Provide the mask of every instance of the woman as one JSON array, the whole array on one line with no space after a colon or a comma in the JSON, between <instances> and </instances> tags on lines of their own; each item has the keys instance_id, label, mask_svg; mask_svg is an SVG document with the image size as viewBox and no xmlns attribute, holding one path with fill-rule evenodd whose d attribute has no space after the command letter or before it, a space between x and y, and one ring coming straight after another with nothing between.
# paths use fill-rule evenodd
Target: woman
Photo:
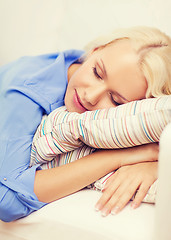
<instances>
[{"instance_id":1,"label":"woman","mask_svg":"<svg viewBox=\"0 0 171 240\"><path fill-rule=\"evenodd\" d=\"M68 110L80 113L97 109L113 107L130 101L167 94L171 93L170 74L171 39L156 29L141 27L119 30L113 34L95 42L97 44L91 46L87 54L82 57L83 52L74 50L61 53L32 57L23 58L15 62L1 68L1 83L2 81L0 104L2 111L1 117L0 156L0 190L1 194L0 203L0 218L4 221L11 221L25 216L51 202L83 188L108 173L118 168L117 174L113 176L107 184L101 198L95 208L102 211L103 216L120 211L127 203L139 187L139 191L132 204L134 208L140 204L148 189L157 177L158 148L156 144L150 144L129 149L111 150L100 150L75 162L56 168L40 171L39 165L29 168L30 152L32 140L37 127L41 121L42 116L65 104ZM130 165L135 158L136 164Z\"/></svg>"}]
</instances>

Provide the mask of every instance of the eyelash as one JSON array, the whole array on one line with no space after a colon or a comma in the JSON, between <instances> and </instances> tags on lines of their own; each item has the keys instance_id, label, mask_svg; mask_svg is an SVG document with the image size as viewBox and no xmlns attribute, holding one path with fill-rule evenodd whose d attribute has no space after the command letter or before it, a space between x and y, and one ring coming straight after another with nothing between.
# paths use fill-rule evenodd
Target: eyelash
<instances>
[{"instance_id":1,"label":"eyelash","mask_svg":"<svg viewBox=\"0 0 171 240\"><path fill-rule=\"evenodd\" d=\"M93 72L96 78L101 79L103 78L98 74L96 67L93 67Z\"/></svg>"},{"instance_id":2,"label":"eyelash","mask_svg":"<svg viewBox=\"0 0 171 240\"><path fill-rule=\"evenodd\" d=\"M121 105L121 103L116 102L113 98L111 93L109 93L111 98L112 102L117 106Z\"/></svg>"}]
</instances>

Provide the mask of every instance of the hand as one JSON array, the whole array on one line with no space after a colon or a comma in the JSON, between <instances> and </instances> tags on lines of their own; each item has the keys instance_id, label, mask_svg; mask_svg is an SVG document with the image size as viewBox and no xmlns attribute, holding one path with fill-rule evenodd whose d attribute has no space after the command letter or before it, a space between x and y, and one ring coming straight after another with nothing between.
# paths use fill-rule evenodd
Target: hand
<instances>
[{"instance_id":1,"label":"hand","mask_svg":"<svg viewBox=\"0 0 171 240\"><path fill-rule=\"evenodd\" d=\"M109 179L106 183L105 187L104 187L102 196L97 203L95 207L97 211L102 211L102 216L106 216L111 213L111 214L115 214L121 211L131 199L136 192L135 198L131 204L132 208L137 208L141 203L148 191L148 190L157 178L157 170L158 162L148 162L144 163L140 163L132 165L124 166L118 169Z\"/></svg>"}]
</instances>

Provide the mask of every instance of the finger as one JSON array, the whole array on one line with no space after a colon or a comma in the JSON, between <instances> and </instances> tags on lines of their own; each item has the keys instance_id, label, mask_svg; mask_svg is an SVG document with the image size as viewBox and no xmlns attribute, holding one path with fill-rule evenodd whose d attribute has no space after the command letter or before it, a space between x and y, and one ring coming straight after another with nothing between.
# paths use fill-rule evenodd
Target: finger
<instances>
[{"instance_id":1,"label":"finger","mask_svg":"<svg viewBox=\"0 0 171 240\"><path fill-rule=\"evenodd\" d=\"M116 181L112 182L108 188L104 190L101 197L98 201L95 206L96 211L100 211L110 199L117 189L119 187L120 183L117 179Z\"/></svg>"},{"instance_id":2,"label":"finger","mask_svg":"<svg viewBox=\"0 0 171 240\"><path fill-rule=\"evenodd\" d=\"M125 182L121 184L111 197L106 203L102 209L102 214L103 216L107 216L109 213L116 214L122 210L130 200L135 192L138 186L138 184L136 184L133 182Z\"/></svg>"},{"instance_id":3,"label":"finger","mask_svg":"<svg viewBox=\"0 0 171 240\"><path fill-rule=\"evenodd\" d=\"M142 201L146 195L148 191L150 186L148 185L150 184L142 183L139 188L131 205L132 208L134 209L140 206L140 205Z\"/></svg>"},{"instance_id":4,"label":"finger","mask_svg":"<svg viewBox=\"0 0 171 240\"><path fill-rule=\"evenodd\" d=\"M104 187L103 187L102 191L104 191L109 187L111 183L115 181L117 175L115 171L111 173L105 181Z\"/></svg>"},{"instance_id":5,"label":"finger","mask_svg":"<svg viewBox=\"0 0 171 240\"><path fill-rule=\"evenodd\" d=\"M117 200L118 201L114 201L113 200L111 197L110 201L113 201L113 202L114 203L110 205L113 205L110 211L111 211L111 214L114 215L120 212L129 202L132 198L132 197L135 193L137 189L138 185L139 184L134 184L132 181L129 186L125 186L125 190L123 192L123 190L118 193L118 197L115 196L115 197Z\"/></svg>"},{"instance_id":6,"label":"finger","mask_svg":"<svg viewBox=\"0 0 171 240\"><path fill-rule=\"evenodd\" d=\"M113 186L113 188L109 188L105 191L103 193L101 197L98 201L95 206L96 211L100 211L104 208L105 204L109 201L111 197L114 193L116 190L114 188Z\"/></svg>"}]
</instances>

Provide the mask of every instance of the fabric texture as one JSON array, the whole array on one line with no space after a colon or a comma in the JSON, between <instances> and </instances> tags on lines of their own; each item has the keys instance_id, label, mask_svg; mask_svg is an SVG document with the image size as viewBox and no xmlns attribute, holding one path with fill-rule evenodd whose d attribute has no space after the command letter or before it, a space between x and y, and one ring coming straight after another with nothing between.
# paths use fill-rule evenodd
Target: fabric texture
<instances>
[{"instance_id":1,"label":"fabric texture","mask_svg":"<svg viewBox=\"0 0 171 240\"><path fill-rule=\"evenodd\" d=\"M63 52L30 57L24 57L12 63L5 65L0 68L0 107L1 111L0 118L0 187L0 219L4 221L11 221L23 217L47 204L39 201L34 193L34 184L35 170L40 169L39 165L29 168L31 147L34 134L44 114L48 114L56 108L63 106L64 102L64 97L67 85L67 70L69 66L79 58L83 53L83 51L73 50Z\"/></svg>"},{"instance_id":2,"label":"fabric texture","mask_svg":"<svg viewBox=\"0 0 171 240\"><path fill-rule=\"evenodd\" d=\"M98 148L118 148L131 147L152 142L158 142L162 132L165 127L171 120L171 96L163 96L163 97L141 100L128 103L114 108L98 110L93 112L89 111L82 114L68 112L64 106L54 111L48 116L44 116L41 123L34 136L31 155L31 165L42 164L41 168L47 168L56 167L76 160L91 153ZM150 188L148 193L144 199L144 202L155 202L157 187L157 180ZM109 176L108 174L91 186L95 189L101 190Z\"/></svg>"}]
</instances>

